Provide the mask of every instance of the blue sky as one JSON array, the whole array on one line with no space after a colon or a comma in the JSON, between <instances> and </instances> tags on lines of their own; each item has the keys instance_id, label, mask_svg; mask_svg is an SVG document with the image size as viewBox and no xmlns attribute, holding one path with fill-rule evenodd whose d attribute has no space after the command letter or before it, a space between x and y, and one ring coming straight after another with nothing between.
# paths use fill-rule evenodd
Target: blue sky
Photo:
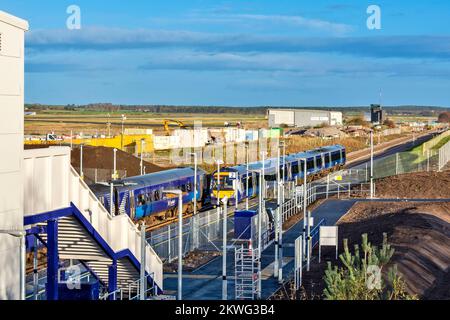
<instances>
[{"instance_id":1,"label":"blue sky","mask_svg":"<svg viewBox=\"0 0 450 320\"><path fill-rule=\"evenodd\" d=\"M415 104L450 106L450 4L448 0L409 1L321 0L312 1L288 0L216 1L208 0L135 0L126 2L117 0L40 0L0 0L0 9L28 20L31 29L26 38L26 102L60 104L103 102L131 104L222 105L246 106L267 105L305 106L340 106L367 105L378 101L381 88L383 105ZM377 4L381 9L381 30L369 30L366 25L368 5ZM81 8L81 30L66 29L67 7L74 4Z\"/></svg>"}]
</instances>

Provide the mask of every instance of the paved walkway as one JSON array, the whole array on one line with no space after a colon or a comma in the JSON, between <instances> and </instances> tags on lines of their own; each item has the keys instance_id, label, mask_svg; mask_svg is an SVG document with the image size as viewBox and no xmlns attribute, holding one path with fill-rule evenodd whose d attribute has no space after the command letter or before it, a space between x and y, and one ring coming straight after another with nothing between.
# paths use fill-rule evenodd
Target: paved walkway
<instances>
[{"instance_id":1,"label":"paved walkway","mask_svg":"<svg viewBox=\"0 0 450 320\"><path fill-rule=\"evenodd\" d=\"M221 278L222 268L222 257L217 257L205 265L192 272L186 272L183 277L183 299L190 300L220 300L222 297L222 282ZM324 217L328 225L334 225L342 215L348 211L358 199L352 199L350 200L329 200L324 203L313 211L312 215L317 223ZM261 260L262 272L262 298L266 299L278 289L279 285L277 280L273 276L274 246L273 244L263 251ZM302 219L288 230L283 233L283 241L284 269L283 273L285 276L293 271L294 263L294 243L296 238L300 236L303 229L303 221ZM228 284L228 295L229 299L234 299L234 265L234 250L229 250L227 256ZM174 274L164 274L164 285L165 293L170 294L176 294L177 280Z\"/></svg>"}]
</instances>

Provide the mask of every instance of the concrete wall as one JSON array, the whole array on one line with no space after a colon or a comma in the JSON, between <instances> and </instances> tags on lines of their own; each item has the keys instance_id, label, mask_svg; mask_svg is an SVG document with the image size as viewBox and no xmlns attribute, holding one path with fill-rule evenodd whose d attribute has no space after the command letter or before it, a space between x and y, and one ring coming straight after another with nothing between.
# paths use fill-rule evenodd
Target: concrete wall
<instances>
[{"instance_id":1,"label":"concrete wall","mask_svg":"<svg viewBox=\"0 0 450 320\"><path fill-rule=\"evenodd\" d=\"M22 177L23 155L24 89L24 33L28 28L27 22L0 11L0 35L1 39L0 58L0 106L1 110L0 125L0 144L3 150L0 159L0 230L23 230L23 181ZM20 253L19 239L6 234L0 234L0 300L9 299L19 299L20 295Z\"/></svg>"}]
</instances>

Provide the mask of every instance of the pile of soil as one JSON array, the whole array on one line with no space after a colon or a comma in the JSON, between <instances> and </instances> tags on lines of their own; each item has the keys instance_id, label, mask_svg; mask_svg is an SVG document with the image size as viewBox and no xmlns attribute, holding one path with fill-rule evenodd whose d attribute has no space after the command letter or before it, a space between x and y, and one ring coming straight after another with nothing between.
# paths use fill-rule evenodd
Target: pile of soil
<instances>
[{"instance_id":1,"label":"pile of soil","mask_svg":"<svg viewBox=\"0 0 450 320\"><path fill-rule=\"evenodd\" d=\"M196 249L188 253L183 259L183 271L190 272L207 263L216 257L221 255L221 252L215 251L203 251ZM178 259L171 262L164 264L163 268L165 273L172 273L177 272L178 268Z\"/></svg>"},{"instance_id":2,"label":"pile of soil","mask_svg":"<svg viewBox=\"0 0 450 320\"><path fill-rule=\"evenodd\" d=\"M113 148L105 147L83 146L83 168L106 169L112 170L114 166L114 155ZM130 154L120 150L117 150L117 165L116 170L126 170L128 176L133 176L140 175L140 159ZM78 168L80 165L80 148L74 148L71 153L71 160L72 166ZM144 161L145 171L147 173L152 173L167 169L146 161Z\"/></svg>"},{"instance_id":3,"label":"pile of soil","mask_svg":"<svg viewBox=\"0 0 450 320\"><path fill-rule=\"evenodd\" d=\"M396 264L400 274L406 283L408 293L417 295L420 299L450 299L450 202L436 202L432 203L414 202L361 202L354 205L350 211L338 221L339 231L339 253L343 252L342 239L348 238L350 251L355 244L361 244L361 234L367 233L371 243L380 247L382 241L383 233L387 233L389 243L396 249L390 264ZM303 289L294 296L291 290L292 283L288 283L277 294L276 298L281 299L321 299L324 286L323 276L329 260L334 265L341 265L340 261L334 259L334 248L324 248L320 265L317 260L317 247L313 254L315 258L311 265L311 271L303 273Z\"/></svg>"},{"instance_id":4,"label":"pile of soil","mask_svg":"<svg viewBox=\"0 0 450 320\"><path fill-rule=\"evenodd\" d=\"M376 198L395 198L424 199L450 199L450 169L449 171L437 172L421 172L405 174L383 178L375 181L376 187Z\"/></svg>"}]
</instances>

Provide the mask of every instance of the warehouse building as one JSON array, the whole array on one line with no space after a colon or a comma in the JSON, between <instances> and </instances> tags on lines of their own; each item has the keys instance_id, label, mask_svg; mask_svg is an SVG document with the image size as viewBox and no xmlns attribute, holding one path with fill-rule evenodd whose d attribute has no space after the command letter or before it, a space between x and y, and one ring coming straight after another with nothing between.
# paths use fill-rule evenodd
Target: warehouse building
<instances>
[{"instance_id":1,"label":"warehouse building","mask_svg":"<svg viewBox=\"0 0 450 320\"><path fill-rule=\"evenodd\" d=\"M268 109L268 115L269 127L277 127L284 126L301 128L302 127L312 127L319 126L323 124L331 126L342 126L342 112L329 111L325 110L292 109Z\"/></svg>"}]
</instances>

